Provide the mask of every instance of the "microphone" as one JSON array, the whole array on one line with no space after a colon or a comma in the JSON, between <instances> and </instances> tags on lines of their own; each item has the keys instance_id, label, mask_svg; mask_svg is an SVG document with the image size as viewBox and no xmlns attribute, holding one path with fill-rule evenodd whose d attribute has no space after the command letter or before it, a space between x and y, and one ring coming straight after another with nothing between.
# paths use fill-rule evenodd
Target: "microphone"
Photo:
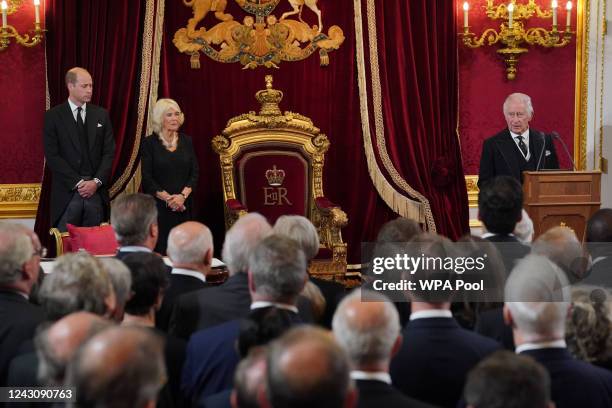
<instances>
[{"instance_id":1,"label":"microphone","mask_svg":"<svg viewBox=\"0 0 612 408\"><path fill-rule=\"evenodd\" d=\"M545 136L542 132L538 132L539 135L542 141L542 147L540 155L538 159L535 171L539 171L541 162L545 149L546 139L545 141Z\"/></svg>"},{"instance_id":2,"label":"microphone","mask_svg":"<svg viewBox=\"0 0 612 408\"><path fill-rule=\"evenodd\" d=\"M572 164L572 171L575 171L576 169L575 163L572 157L569 152L566 144L560 136L556 131L553 131L550 136L560 141L562 145L567 156Z\"/></svg>"}]
</instances>

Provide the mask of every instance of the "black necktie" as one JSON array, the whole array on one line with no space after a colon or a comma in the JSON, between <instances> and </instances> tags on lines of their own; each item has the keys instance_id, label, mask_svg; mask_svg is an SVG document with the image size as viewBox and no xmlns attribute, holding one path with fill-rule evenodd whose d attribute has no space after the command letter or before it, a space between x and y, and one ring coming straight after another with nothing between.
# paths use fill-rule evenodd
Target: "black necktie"
<instances>
[{"instance_id":1,"label":"black necktie","mask_svg":"<svg viewBox=\"0 0 612 408\"><path fill-rule=\"evenodd\" d=\"M85 148L85 151L89 150L88 149L88 143L84 122L82 116L82 111L83 111L82 107L77 107L77 116L76 114L77 120L76 119L77 125L77 130L81 145Z\"/></svg>"},{"instance_id":2,"label":"black necktie","mask_svg":"<svg viewBox=\"0 0 612 408\"><path fill-rule=\"evenodd\" d=\"M518 142L518 146L522 152L525 157L527 156L527 147L525 143L524 144L523 136L519 135L518 137L517 135Z\"/></svg>"}]
</instances>

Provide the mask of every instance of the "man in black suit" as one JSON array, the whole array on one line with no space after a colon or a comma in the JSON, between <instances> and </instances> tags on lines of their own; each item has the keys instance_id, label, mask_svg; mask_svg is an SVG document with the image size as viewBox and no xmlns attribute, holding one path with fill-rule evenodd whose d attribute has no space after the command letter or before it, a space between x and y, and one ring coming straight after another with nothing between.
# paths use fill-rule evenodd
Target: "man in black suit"
<instances>
[{"instance_id":1,"label":"man in black suit","mask_svg":"<svg viewBox=\"0 0 612 408\"><path fill-rule=\"evenodd\" d=\"M612 372L576 359L568 352L565 340L565 328L570 302L569 283L563 272L549 260L539 255L529 255L516 266L506 282L504 316L506 323L512 327L517 353L531 357L543 365L548 371L551 378L552 399L558 408L577 407L603 408L612 406Z\"/></svg>"},{"instance_id":2,"label":"man in black suit","mask_svg":"<svg viewBox=\"0 0 612 408\"><path fill-rule=\"evenodd\" d=\"M484 408L488 407L507 408L555 408L551 400L550 377L543 366L530 358L518 355L508 351L498 351L479 363L469 374L464 391L464 396L468 408Z\"/></svg>"},{"instance_id":3,"label":"man in black suit","mask_svg":"<svg viewBox=\"0 0 612 408\"><path fill-rule=\"evenodd\" d=\"M93 87L91 75L83 68L76 67L69 70L66 75L66 83L69 94L68 101L46 112L44 124L44 143L45 157L53 176L51 191L51 225L65 232L67 223L82 226L97 226L108 217L106 211L109 202L108 189L115 149L115 144L111 122L107 111L90 103Z\"/></svg>"},{"instance_id":4,"label":"man in black suit","mask_svg":"<svg viewBox=\"0 0 612 408\"><path fill-rule=\"evenodd\" d=\"M158 212L154 198L148 195L139 193L122 195L115 199L111 207L111 223L120 247L115 257L122 259L130 253L137 252L152 252L156 245L159 234L157 220Z\"/></svg>"},{"instance_id":5,"label":"man in black suit","mask_svg":"<svg viewBox=\"0 0 612 408\"><path fill-rule=\"evenodd\" d=\"M357 408L401 408L425 408L431 406L408 397L392 386L389 371L389 364L392 357L401 347L402 339L400 332L400 326L399 315L393 303L386 297L373 291L363 290L356 290L340 303L333 318L333 334L340 345L348 354L352 369L350 375L355 382L359 393Z\"/></svg>"},{"instance_id":6,"label":"man in black suit","mask_svg":"<svg viewBox=\"0 0 612 408\"><path fill-rule=\"evenodd\" d=\"M211 267L213 256L213 241L211 232L206 226L198 222L188 221L173 228L170 232L168 239L167 253L173 265L170 276L169 285L164 294L162 305L156 316L156 327L167 332L172 310L176 299L183 294L189 293L209 286L205 277L211 273Z\"/></svg>"},{"instance_id":7,"label":"man in black suit","mask_svg":"<svg viewBox=\"0 0 612 408\"><path fill-rule=\"evenodd\" d=\"M490 179L500 175L512 176L522 184L523 180L523 171L535 171L543 169L558 169L559 165L554 145L550 136L529 128L529 122L532 118L534 110L529 96L521 93L513 93L506 98L503 107L503 111L508 127L494 136L487 139L483 144L480 165L478 187Z\"/></svg>"},{"instance_id":8,"label":"man in black suit","mask_svg":"<svg viewBox=\"0 0 612 408\"><path fill-rule=\"evenodd\" d=\"M431 290L421 289L422 281L440 280L446 282L450 282L452 287L457 276L454 270L447 269L433 262L433 267L407 271L401 268L402 278L412 283L414 290L406 290L405 295L411 302L412 312L409 320L402 332L404 341L400 349L391 362L390 372L394 385L405 394L413 398L443 407L455 407L460 398L467 374L480 360L501 347L497 342L460 327L450 311L453 290ZM425 259L443 259L461 256L448 239L434 234L424 233L414 238L409 245L398 245L396 254ZM386 256L392 257L394 252L386 252ZM392 251L390 246L386 251Z\"/></svg>"},{"instance_id":9,"label":"man in black suit","mask_svg":"<svg viewBox=\"0 0 612 408\"><path fill-rule=\"evenodd\" d=\"M0 385L5 387L9 363L16 354L23 343L32 339L36 327L45 319L41 308L28 301L32 287L38 279L40 259L39 255L40 247L35 250L31 239L21 226L0 221Z\"/></svg>"}]
</instances>

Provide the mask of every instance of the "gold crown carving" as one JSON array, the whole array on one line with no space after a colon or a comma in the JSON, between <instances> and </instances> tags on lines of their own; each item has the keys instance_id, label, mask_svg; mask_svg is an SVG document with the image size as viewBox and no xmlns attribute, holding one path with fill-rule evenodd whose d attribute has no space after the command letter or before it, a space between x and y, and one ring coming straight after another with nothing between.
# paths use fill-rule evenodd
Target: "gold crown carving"
<instances>
[{"instance_id":1,"label":"gold crown carving","mask_svg":"<svg viewBox=\"0 0 612 408\"><path fill-rule=\"evenodd\" d=\"M285 171L281 169L277 169L275 164L274 166L273 164L273 169L268 169L265 174L266 177L270 186L275 186L273 187L281 186L284 180L285 176Z\"/></svg>"},{"instance_id":2,"label":"gold crown carving","mask_svg":"<svg viewBox=\"0 0 612 408\"><path fill-rule=\"evenodd\" d=\"M272 83L273 79L272 75L266 75L265 78L266 85L266 89L258 91L255 96L257 100L261 103L260 115L265 116L273 116L282 115L279 106L278 106L283 97L283 92L272 88Z\"/></svg>"}]
</instances>

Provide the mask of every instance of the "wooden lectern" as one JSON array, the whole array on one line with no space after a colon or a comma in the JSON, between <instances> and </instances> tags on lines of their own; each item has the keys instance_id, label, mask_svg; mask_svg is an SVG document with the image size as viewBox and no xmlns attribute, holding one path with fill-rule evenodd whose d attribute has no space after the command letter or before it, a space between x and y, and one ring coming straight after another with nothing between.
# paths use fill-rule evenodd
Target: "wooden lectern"
<instances>
[{"instance_id":1,"label":"wooden lectern","mask_svg":"<svg viewBox=\"0 0 612 408\"><path fill-rule=\"evenodd\" d=\"M547 230L556 226L563 226L573 229L580 240L584 240L587 222L591 215L599 209L601 204L601 171L544 171L532 172L526 171L524 175L523 189L524 193L524 207L534 223L534 239Z\"/></svg>"}]
</instances>

